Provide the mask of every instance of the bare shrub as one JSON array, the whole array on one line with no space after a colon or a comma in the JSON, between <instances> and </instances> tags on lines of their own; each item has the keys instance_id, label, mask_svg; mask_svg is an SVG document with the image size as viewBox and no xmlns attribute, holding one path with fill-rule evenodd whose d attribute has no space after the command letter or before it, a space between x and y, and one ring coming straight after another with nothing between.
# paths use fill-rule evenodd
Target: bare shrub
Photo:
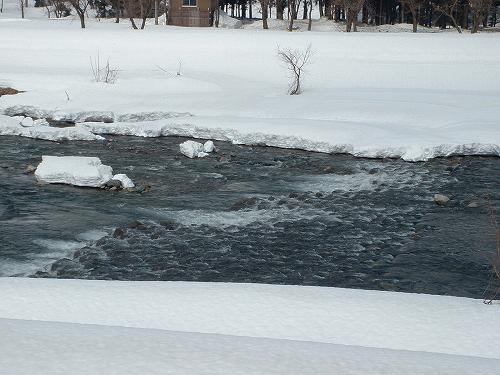
<instances>
[{"instance_id":1,"label":"bare shrub","mask_svg":"<svg viewBox=\"0 0 500 375\"><path fill-rule=\"evenodd\" d=\"M309 44L306 49L303 50L286 48L287 49L281 49L278 45L278 50L277 54L279 58L285 65L290 74L290 83L288 93L291 95L297 95L301 93L301 80L303 72L305 67L309 64L311 55L312 55L311 44Z\"/></svg>"},{"instance_id":2,"label":"bare shrub","mask_svg":"<svg viewBox=\"0 0 500 375\"><path fill-rule=\"evenodd\" d=\"M119 69L111 66L109 60L107 60L106 64L102 65L101 62L99 52L96 58L90 58L90 62L93 81L105 83L109 84L113 84L117 81Z\"/></svg>"},{"instance_id":3,"label":"bare shrub","mask_svg":"<svg viewBox=\"0 0 500 375\"><path fill-rule=\"evenodd\" d=\"M496 240L496 248L495 253L491 260L491 273L489 282L485 290L483 297L486 304L491 304L493 300L497 299L500 293L500 228L499 228L496 216L496 212L490 200L488 204L490 221L495 232Z\"/></svg>"}]
</instances>

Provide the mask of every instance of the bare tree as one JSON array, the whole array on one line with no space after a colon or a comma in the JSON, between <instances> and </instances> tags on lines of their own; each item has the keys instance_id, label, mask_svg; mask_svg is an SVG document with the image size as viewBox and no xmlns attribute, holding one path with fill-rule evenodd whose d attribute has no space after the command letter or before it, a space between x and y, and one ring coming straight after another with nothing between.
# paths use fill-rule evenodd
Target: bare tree
<instances>
[{"instance_id":1,"label":"bare tree","mask_svg":"<svg viewBox=\"0 0 500 375\"><path fill-rule=\"evenodd\" d=\"M462 31L456 20L455 16L459 5L461 0L442 0L434 2L434 8L443 15L449 17L452 22L455 29L460 33L462 33Z\"/></svg>"},{"instance_id":2,"label":"bare tree","mask_svg":"<svg viewBox=\"0 0 500 375\"><path fill-rule=\"evenodd\" d=\"M356 32L357 30L357 19L359 13L363 7L365 0L343 0L343 4L346 14L346 20L347 22L346 27L346 31L349 32L353 31Z\"/></svg>"},{"instance_id":3,"label":"bare tree","mask_svg":"<svg viewBox=\"0 0 500 375\"><path fill-rule=\"evenodd\" d=\"M492 4L492 0L469 0L470 7L473 13L473 25L470 33L476 33L479 29L480 24L484 21L488 14L488 12Z\"/></svg>"},{"instance_id":4,"label":"bare tree","mask_svg":"<svg viewBox=\"0 0 500 375\"><path fill-rule=\"evenodd\" d=\"M86 10L89 5L90 1L88 0L68 0L71 5L75 10L77 14L79 17L81 25L81 28L85 28L85 14Z\"/></svg>"},{"instance_id":5,"label":"bare tree","mask_svg":"<svg viewBox=\"0 0 500 375\"><path fill-rule=\"evenodd\" d=\"M416 33L419 19L420 7L424 4L425 0L401 0L401 4L408 6L412 15L413 28L413 32Z\"/></svg>"},{"instance_id":6,"label":"bare tree","mask_svg":"<svg viewBox=\"0 0 500 375\"><path fill-rule=\"evenodd\" d=\"M304 69L309 63L312 52L310 43L305 50L293 49L288 48L282 49L278 46L277 54L279 58L285 65L290 75L290 83L288 93L291 95L297 95L301 93L301 80Z\"/></svg>"},{"instance_id":7,"label":"bare tree","mask_svg":"<svg viewBox=\"0 0 500 375\"><path fill-rule=\"evenodd\" d=\"M20 2L21 15L24 20L25 17L25 12L24 8L25 8L24 0L19 0Z\"/></svg>"},{"instance_id":8,"label":"bare tree","mask_svg":"<svg viewBox=\"0 0 500 375\"><path fill-rule=\"evenodd\" d=\"M261 5L262 19L263 25L263 29L268 29L268 12L269 0L259 0Z\"/></svg>"}]
</instances>

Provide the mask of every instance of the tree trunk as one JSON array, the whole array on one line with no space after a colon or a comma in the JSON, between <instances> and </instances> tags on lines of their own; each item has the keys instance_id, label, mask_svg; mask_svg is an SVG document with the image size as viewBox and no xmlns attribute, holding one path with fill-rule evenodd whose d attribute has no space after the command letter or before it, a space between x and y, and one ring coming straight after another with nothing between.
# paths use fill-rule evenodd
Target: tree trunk
<instances>
[{"instance_id":1,"label":"tree trunk","mask_svg":"<svg viewBox=\"0 0 500 375\"><path fill-rule=\"evenodd\" d=\"M416 15L413 15L413 33L417 33L417 28L418 24Z\"/></svg>"},{"instance_id":2,"label":"tree trunk","mask_svg":"<svg viewBox=\"0 0 500 375\"><path fill-rule=\"evenodd\" d=\"M303 9L303 20L308 19L308 4L306 0L304 0Z\"/></svg>"},{"instance_id":3,"label":"tree trunk","mask_svg":"<svg viewBox=\"0 0 500 375\"><path fill-rule=\"evenodd\" d=\"M3 13L4 0L1 0L0 9L0 13Z\"/></svg>"},{"instance_id":4,"label":"tree trunk","mask_svg":"<svg viewBox=\"0 0 500 375\"><path fill-rule=\"evenodd\" d=\"M333 19L332 6L332 0L324 0L325 8L325 15L329 21Z\"/></svg>"},{"instance_id":5,"label":"tree trunk","mask_svg":"<svg viewBox=\"0 0 500 375\"><path fill-rule=\"evenodd\" d=\"M352 23L351 16L351 10L347 9L346 26L346 32L351 32Z\"/></svg>"},{"instance_id":6,"label":"tree trunk","mask_svg":"<svg viewBox=\"0 0 500 375\"><path fill-rule=\"evenodd\" d=\"M252 6L252 0L249 0L249 18L251 19L253 18L253 14L251 13L253 13Z\"/></svg>"},{"instance_id":7,"label":"tree trunk","mask_svg":"<svg viewBox=\"0 0 500 375\"><path fill-rule=\"evenodd\" d=\"M276 3L276 18L282 20L283 20L283 15L284 11L283 2L282 0L277 0Z\"/></svg>"},{"instance_id":8,"label":"tree trunk","mask_svg":"<svg viewBox=\"0 0 500 375\"><path fill-rule=\"evenodd\" d=\"M312 11L313 5L312 0L310 0L309 6L308 23L308 31L311 31L312 29Z\"/></svg>"},{"instance_id":9,"label":"tree trunk","mask_svg":"<svg viewBox=\"0 0 500 375\"><path fill-rule=\"evenodd\" d=\"M133 29L137 30L138 28L136 24L134 19L132 18L134 17L129 16L130 21L132 25Z\"/></svg>"},{"instance_id":10,"label":"tree trunk","mask_svg":"<svg viewBox=\"0 0 500 375\"><path fill-rule=\"evenodd\" d=\"M295 1L297 0L289 0L289 19L288 30L290 33L293 29L293 22L296 17L295 16Z\"/></svg>"},{"instance_id":11,"label":"tree trunk","mask_svg":"<svg viewBox=\"0 0 500 375\"><path fill-rule=\"evenodd\" d=\"M146 16L143 16L141 25L141 29L142 31L145 27L146 22L147 18Z\"/></svg>"},{"instance_id":12,"label":"tree trunk","mask_svg":"<svg viewBox=\"0 0 500 375\"><path fill-rule=\"evenodd\" d=\"M267 11L268 13L267 2L264 0L262 0L261 3L262 19L263 25L263 29L268 29L268 24L267 20L268 16Z\"/></svg>"},{"instance_id":13,"label":"tree trunk","mask_svg":"<svg viewBox=\"0 0 500 375\"><path fill-rule=\"evenodd\" d=\"M159 23L159 19L158 21L159 15L159 0L155 0L154 7L155 24L156 25L160 24Z\"/></svg>"},{"instance_id":14,"label":"tree trunk","mask_svg":"<svg viewBox=\"0 0 500 375\"><path fill-rule=\"evenodd\" d=\"M324 17L324 2L323 0L319 0L318 2L319 12L320 17Z\"/></svg>"},{"instance_id":15,"label":"tree trunk","mask_svg":"<svg viewBox=\"0 0 500 375\"><path fill-rule=\"evenodd\" d=\"M80 21L81 27L83 29L85 29L86 25L85 27L85 15L83 11L83 10L81 11L77 11Z\"/></svg>"},{"instance_id":16,"label":"tree trunk","mask_svg":"<svg viewBox=\"0 0 500 375\"><path fill-rule=\"evenodd\" d=\"M23 0L20 0L21 12L22 19L26 18L25 17L24 8L24 4Z\"/></svg>"}]
</instances>

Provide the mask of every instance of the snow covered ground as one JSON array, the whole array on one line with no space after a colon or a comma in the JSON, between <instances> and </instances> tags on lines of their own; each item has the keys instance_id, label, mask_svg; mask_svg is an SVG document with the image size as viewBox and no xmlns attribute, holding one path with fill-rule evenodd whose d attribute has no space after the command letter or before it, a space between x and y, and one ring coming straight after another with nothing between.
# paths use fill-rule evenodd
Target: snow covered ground
<instances>
[{"instance_id":1,"label":"snow covered ground","mask_svg":"<svg viewBox=\"0 0 500 375\"><path fill-rule=\"evenodd\" d=\"M148 25L144 31L131 30L128 22L89 21L87 30L81 30L77 22L70 19L48 20L38 9L28 8L30 20L20 21L17 10L0 14L0 86L10 86L27 92L0 98L0 113L25 112L43 114L79 122L93 118L88 114L101 110L114 125L89 125L98 133L105 132L145 135L148 129L160 126L169 134L186 134L186 126L193 135L244 143L259 143L283 147L295 147L324 152L348 152L355 155L373 157L392 156L414 161L452 154L500 154L500 66L499 33L484 33L477 35L448 33L363 33L315 32L288 33L282 30L185 28ZM304 92L299 96L286 95L287 79L285 70L276 57L277 47L305 48L310 42L315 53L304 80ZM99 53L102 63L108 62L120 71L115 85L92 82L90 63ZM11 134L5 118L0 116L0 133ZM142 122L131 126L129 121Z\"/></svg>"},{"instance_id":2,"label":"snow covered ground","mask_svg":"<svg viewBox=\"0 0 500 375\"><path fill-rule=\"evenodd\" d=\"M24 374L40 373L63 374L137 374L258 374L265 373L334 374L497 374L500 363L500 333L494 329L500 322L499 305L484 305L482 301L462 298L329 288L243 284L163 282L125 282L0 278L2 301L0 308L0 368L7 373Z\"/></svg>"}]
</instances>

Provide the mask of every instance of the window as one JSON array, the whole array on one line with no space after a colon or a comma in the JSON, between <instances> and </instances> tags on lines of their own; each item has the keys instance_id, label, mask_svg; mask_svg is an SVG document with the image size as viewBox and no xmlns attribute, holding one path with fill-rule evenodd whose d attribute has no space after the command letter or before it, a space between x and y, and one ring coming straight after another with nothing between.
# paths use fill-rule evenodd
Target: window
<instances>
[{"instance_id":1,"label":"window","mask_svg":"<svg viewBox=\"0 0 500 375\"><path fill-rule=\"evenodd\" d=\"M189 6L193 7L197 6L197 0L183 0L183 6Z\"/></svg>"}]
</instances>

